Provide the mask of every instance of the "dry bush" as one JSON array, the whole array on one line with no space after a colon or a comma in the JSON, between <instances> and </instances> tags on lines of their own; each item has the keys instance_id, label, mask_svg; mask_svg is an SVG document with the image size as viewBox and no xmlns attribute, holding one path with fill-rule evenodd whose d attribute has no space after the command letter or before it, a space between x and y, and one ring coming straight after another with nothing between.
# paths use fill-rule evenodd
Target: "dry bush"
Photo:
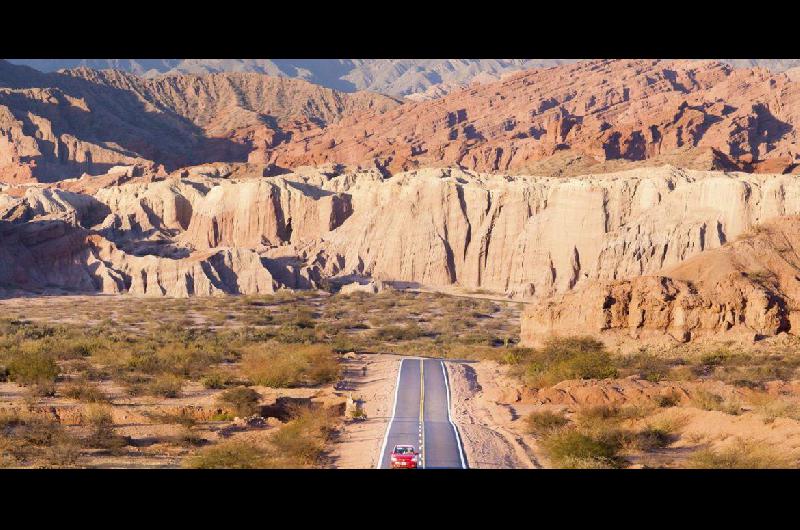
<instances>
[{"instance_id":1,"label":"dry bush","mask_svg":"<svg viewBox=\"0 0 800 530\"><path fill-rule=\"evenodd\" d=\"M542 411L540 412L533 412L526 417L526 429L529 433L541 436L549 434L556 430L566 426L570 421L561 413L557 413L550 411Z\"/></svg>"},{"instance_id":2,"label":"dry bush","mask_svg":"<svg viewBox=\"0 0 800 530\"><path fill-rule=\"evenodd\" d=\"M274 467L266 449L256 444L243 441L233 440L219 443L206 448L184 461L184 467L196 469L260 469Z\"/></svg>"},{"instance_id":3,"label":"dry bush","mask_svg":"<svg viewBox=\"0 0 800 530\"><path fill-rule=\"evenodd\" d=\"M175 398L180 397L183 388L184 380L177 376L169 374L161 374L152 379L146 386L146 392L150 395L167 398Z\"/></svg>"},{"instance_id":4,"label":"dry bush","mask_svg":"<svg viewBox=\"0 0 800 530\"><path fill-rule=\"evenodd\" d=\"M796 467L798 462L774 448L759 442L739 439L732 445L723 449L706 448L698 450L691 455L688 461L688 467L698 469L780 469Z\"/></svg>"},{"instance_id":5,"label":"dry bush","mask_svg":"<svg viewBox=\"0 0 800 530\"><path fill-rule=\"evenodd\" d=\"M83 414L83 423L90 428L90 433L84 440L85 445L90 448L97 448L107 450L113 453L117 453L129 442L126 438L116 434L110 406L98 404L90 404L85 407Z\"/></svg>"},{"instance_id":6,"label":"dry bush","mask_svg":"<svg viewBox=\"0 0 800 530\"><path fill-rule=\"evenodd\" d=\"M251 381L256 384L276 388L283 388L301 386L312 386L334 382L338 378L340 369L337 358L330 347L322 344L300 345L287 345L273 342L250 347L243 357L241 368L243 374Z\"/></svg>"},{"instance_id":7,"label":"dry bush","mask_svg":"<svg viewBox=\"0 0 800 530\"><path fill-rule=\"evenodd\" d=\"M748 397L748 401L754 406L753 411L764 416L764 423L772 423L778 418L786 418L800 421L800 404L793 402L765 393L754 393Z\"/></svg>"},{"instance_id":8,"label":"dry bush","mask_svg":"<svg viewBox=\"0 0 800 530\"><path fill-rule=\"evenodd\" d=\"M234 413L241 417L249 416L257 413L260 409L259 405L262 398L261 394L254 390L246 387L230 388L218 396L217 400L220 405L233 409Z\"/></svg>"},{"instance_id":9,"label":"dry bush","mask_svg":"<svg viewBox=\"0 0 800 530\"><path fill-rule=\"evenodd\" d=\"M74 437L70 436L58 422L52 419L33 414L23 414L19 412L0 411L0 467L66 467L74 465L80 456L79 446Z\"/></svg>"},{"instance_id":10,"label":"dry bush","mask_svg":"<svg viewBox=\"0 0 800 530\"><path fill-rule=\"evenodd\" d=\"M333 433L336 416L329 409L305 407L295 412L295 418L281 428L271 437L270 442L273 448L273 458L275 466L285 468L299 468L319 465L325 455L326 448Z\"/></svg>"},{"instance_id":11,"label":"dry bush","mask_svg":"<svg viewBox=\"0 0 800 530\"><path fill-rule=\"evenodd\" d=\"M64 395L70 398L87 403L108 403L110 400L100 388L98 385L89 382L84 378L79 378L66 384L63 391Z\"/></svg>"},{"instance_id":12,"label":"dry bush","mask_svg":"<svg viewBox=\"0 0 800 530\"><path fill-rule=\"evenodd\" d=\"M741 413L742 409L741 403L737 400L731 398L727 399L722 396L712 392L707 391L702 388L692 394L692 404L698 408L708 411L718 411L733 415L737 415Z\"/></svg>"}]
</instances>

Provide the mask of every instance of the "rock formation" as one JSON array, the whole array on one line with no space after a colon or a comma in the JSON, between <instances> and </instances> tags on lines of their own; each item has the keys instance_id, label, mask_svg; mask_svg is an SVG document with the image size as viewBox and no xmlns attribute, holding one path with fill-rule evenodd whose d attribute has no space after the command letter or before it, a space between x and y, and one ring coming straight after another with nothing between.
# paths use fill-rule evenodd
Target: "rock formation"
<instances>
[{"instance_id":1,"label":"rock formation","mask_svg":"<svg viewBox=\"0 0 800 530\"><path fill-rule=\"evenodd\" d=\"M644 161L678 152L682 161L692 162L698 150L717 160L716 170L736 167L749 171L781 172L794 170L800 162L796 126L800 117L800 85L784 74L772 74L764 69L736 70L718 61L598 60L515 73L497 82L475 85L432 101L405 104L382 114L370 113L350 116L322 130L310 131L270 150L262 158L283 167L331 162L370 167L375 165L393 173L416 168L454 165L480 171L528 173L540 160L568 152L596 164L615 160ZM689 167L679 159L675 165Z\"/></svg>"},{"instance_id":2,"label":"rock formation","mask_svg":"<svg viewBox=\"0 0 800 530\"><path fill-rule=\"evenodd\" d=\"M0 60L0 182L51 181L88 174L99 175L116 165L146 164L153 168L162 165L171 170L181 166L218 161L246 161L251 152L271 148L297 132L322 127L350 114L366 110L384 111L399 104L394 98L364 92L344 94L299 80L269 77L257 74L236 73L201 76L166 76L151 80L117 71L98 71L82 68L48 75Z\"/></svg>"},{"instance_id":3,"label":"rock formation","mask_svg":"<svg viewBox=\"0 0 800 530\"><path fill-rule=\"evenodd\" d=\"M386 178L379 170L353 171L338 167L296 169L293 173L265 177L265 166L250 164L213 164L180 170L164 176L142 175L134 168L117 168L109 175L45 184L7 186L0 194L0 218L6 222L4 240L7 247L38 253L19 269L32 271L23 280L9 268L0 279L5 287L188 295L221 292L263 292L272 288L310 288L327 279L365 278L380 281L487 290L522 300L537 299L577 289L596 280L618 280L656 273L706 251L718 248L767 219L800 213L800 176L688 171L668 166L570 178L494 175L449 168L413 171ZM48 252L63 256L78 271L61 279L45 270ZM118 183L97 187L96 181ZM221 279L206 283L200 276ZM18 250L8 250L8 261ZM74 279L84 274L93 280Z\"/></svg>"},{"instance_id":4,"label":"rock formation","mask_svg":"<svg viewBox=\"0 0 800 530\"><path fill-rule=\"evenodd\" d=\"M707 337L727 339L745 337L750 340L783 332L800 333L800 216L776 217L720 248L703 252L654 276L643 276L621 281L597 281L577 290L526 307L522 321L522 341L534 346L553 335L594 334L613 344L635 339L638 344L648 341L686 341Z\"/></svg>"}]
</instances>

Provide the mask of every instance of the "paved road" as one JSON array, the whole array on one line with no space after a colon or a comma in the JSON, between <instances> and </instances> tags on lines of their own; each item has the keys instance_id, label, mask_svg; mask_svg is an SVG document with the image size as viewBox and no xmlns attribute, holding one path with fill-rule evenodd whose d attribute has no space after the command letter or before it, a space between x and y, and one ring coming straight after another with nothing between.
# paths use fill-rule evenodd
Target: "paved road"
<instances>
[{"instance_id":1,"label":"paved road","mask_svg":"<svg viewBox=\"0 0 800 530\"><path fill-rule=\"evenodd\" d=\"M394 412L387 429L378 468L389 468L390 454L395 444L412 444L421 452L421 467L426 469L437 468L467 468L456 426L449 419L449 391L447 377L443 362L435 359L403 358L401 362L395 396Z\"/></svg>"}]
</instances>

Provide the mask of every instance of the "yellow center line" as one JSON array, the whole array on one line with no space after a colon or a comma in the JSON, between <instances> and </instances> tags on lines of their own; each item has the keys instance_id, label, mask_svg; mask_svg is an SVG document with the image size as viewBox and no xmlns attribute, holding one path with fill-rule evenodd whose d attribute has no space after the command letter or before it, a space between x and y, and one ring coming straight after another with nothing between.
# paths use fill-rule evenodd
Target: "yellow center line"
<instances>
[{"instance_id":1,"label":"yellow center line","mask_svg":"<svg viewBox=\"0 0 800 530\"><path fill-rule=\"evenodd\" d=\"M420 359L420 413L419 417L420 427L420 458L423 469L425 466L424 449L424 363L422 359Z\"/></svg>"}]
</instances>

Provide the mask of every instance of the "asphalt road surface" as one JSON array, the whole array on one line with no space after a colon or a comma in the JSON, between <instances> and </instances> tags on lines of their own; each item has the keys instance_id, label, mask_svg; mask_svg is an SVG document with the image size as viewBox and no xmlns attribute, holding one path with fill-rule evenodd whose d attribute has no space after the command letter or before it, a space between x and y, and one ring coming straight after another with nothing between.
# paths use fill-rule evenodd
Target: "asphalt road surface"
<instances>
[{"instance_id":1,"label":"asphalt road surface","mask_svg":"<svg viewBox=\"0 0 800 530\"><path fill-rule=\"evenodd\" d=\"M467 468L466 462L456 426L450 421L449 410L449 384L443 362L435 359L404 358L401 361L395 393L394 411L386 432L378 467L389 468L392 449L396 444L409 444L414 446L421 455L420 467L425 469L444 468Z\"/></svg>"}]
</instances>

